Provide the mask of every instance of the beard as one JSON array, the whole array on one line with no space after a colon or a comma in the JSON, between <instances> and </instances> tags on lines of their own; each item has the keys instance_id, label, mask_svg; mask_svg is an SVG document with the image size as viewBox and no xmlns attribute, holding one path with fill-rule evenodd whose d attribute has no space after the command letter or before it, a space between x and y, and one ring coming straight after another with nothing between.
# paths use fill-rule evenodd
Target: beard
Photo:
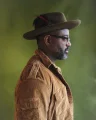
<instances>
[{"instance_id":1,"label":"beard","mask_svg":"<svg viewBox=\"0 0 96 120\"><path fill-rule=\"evenodd\" d=\"M64 51L61 47L60 49L59 47L58 52L56 52L56 59L61 60L69 58L68 57L68 53L65 52L69 49L67 47Z\"/></svg>"}]
</instances>

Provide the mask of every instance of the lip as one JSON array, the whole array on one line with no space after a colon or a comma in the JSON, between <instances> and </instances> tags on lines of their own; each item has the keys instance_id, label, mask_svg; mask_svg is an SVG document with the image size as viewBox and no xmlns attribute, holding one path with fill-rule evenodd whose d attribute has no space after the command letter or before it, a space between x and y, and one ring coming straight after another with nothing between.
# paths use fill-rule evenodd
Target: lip
<instances>
[{"instance_id":1,"label":"lip","mask_svg":"<svg viewBox=\"0 0 96 120\"><path fill-rule=\"evenodd\" d=\"M68 54L69 51L68 50L64 51Z\"/></svg>"}]
</instances>

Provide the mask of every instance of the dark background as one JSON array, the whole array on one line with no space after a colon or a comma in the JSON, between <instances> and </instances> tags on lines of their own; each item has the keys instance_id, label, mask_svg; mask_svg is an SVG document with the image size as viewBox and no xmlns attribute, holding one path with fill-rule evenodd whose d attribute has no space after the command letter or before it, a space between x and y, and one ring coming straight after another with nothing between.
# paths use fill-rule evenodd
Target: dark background
<instances>
[{"instance_id":1,"label":"dark background","mask_svg":"<svg viewBox=\"0 0 96 120\"><path fill-rule=\"evenodd\" d=\"M96 40L96 29L95 31L96 25L96 0L0 0L0 120L13 120L14 118L14 92L17 81L19 78L21 72L29 58L34 54L34 50L37 48L36 43L36 41L27 41L22 38L23 33L32 29L33 29L32 23L34 18L37 16L42 13L60 11L60 12L64 12L68 20L73 19L80 19L82 20L82 24L78 27L70 31L70 36L72 44L72 46L69 53L69 58L66 60L61 61L57 61L56 64L62 69L63 75L66 80L69 84L72 90L74 101L75 120L96 120L96 65L96 46L95 48Z\"/></svg>"}]
</instances>

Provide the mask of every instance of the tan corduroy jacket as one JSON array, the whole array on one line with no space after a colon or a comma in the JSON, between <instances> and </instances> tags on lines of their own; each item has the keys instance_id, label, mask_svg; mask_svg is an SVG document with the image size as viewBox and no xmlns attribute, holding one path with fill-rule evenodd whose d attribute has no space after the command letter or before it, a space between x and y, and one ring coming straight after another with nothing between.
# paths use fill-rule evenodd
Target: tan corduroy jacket
<instances>
[{"instance_id":1,"label":"tan corduroy jacket","mask_svg":"<svg viewBox=\"0 0 96 120\"><path fill-rule=\"evenodd\" d=\"M15 92L15 120L73 120L73 104L72 95L70 89L68 85L65 81L61 74L60 68L59 68L54 64L52 62L41 50L37 50L35 51L36 55L32 56L30 60L29 60L22 73L16 87Z\"/></svg>"}]
</instances>

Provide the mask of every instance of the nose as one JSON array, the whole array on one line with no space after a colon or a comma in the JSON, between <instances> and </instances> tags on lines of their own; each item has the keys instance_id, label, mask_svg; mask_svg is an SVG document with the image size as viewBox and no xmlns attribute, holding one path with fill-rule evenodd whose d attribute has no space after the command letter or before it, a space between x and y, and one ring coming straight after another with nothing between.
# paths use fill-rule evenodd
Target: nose
<instances>
[{"instance_id":1,"label":"nose","mask_svg":"<svg viewBox=\"0 0 96 120\"><path fill-rule=\"evenodd\" d=\"M69 40L67 43L68 48L69 47L71 46L71 42Z\"/></svg>"}]
</instances>

